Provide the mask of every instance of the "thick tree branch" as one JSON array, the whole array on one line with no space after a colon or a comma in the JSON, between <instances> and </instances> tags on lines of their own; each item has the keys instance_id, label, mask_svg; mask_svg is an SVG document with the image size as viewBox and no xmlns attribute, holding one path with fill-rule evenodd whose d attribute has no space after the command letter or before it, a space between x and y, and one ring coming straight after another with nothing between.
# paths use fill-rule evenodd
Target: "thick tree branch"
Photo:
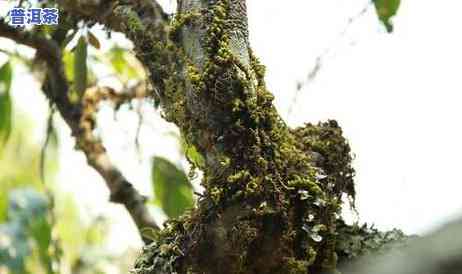
<instances>
[{"instance_id":1,"label":"thick tree branch","mask_svg":"<svg viewBox=\"0 0 462 274\"><path fill-rule=\"evenodd\" d=\"M351 264L345 265L342 269L342 273L349 274L368 274L372 273L377 274L402 273L409 274L457 274L462 272L462 237L459 236L462 229L462 219L459 219L447 224L430 234L422 237L416 237L406 241L406 246L402 247L403 239L399 234L393 234L394 238L389 238L389 243L393 242L397 243L399 248L393 248L387 252L373 253L363 257ZM374 233L376 238L379 233ZM374 240L369 242L374 244Z\"/></svg>"},{"instance_id":2,"label":"thick tree branch","mask_svg":"<svg viewBox=\"0 0 462 274\"><path fill-rule=\"evenodd\" d=\"M56 41L47 39L33 33L21 31L8 25L8 24L0 20L0 36L11 39L18 43L29 46L37 50L37 58L45 63L47 67L47 77L43 89L45 94L49 100L55 104L59 112L70 128L73 136L76 137L78 148L82 150L86 156L89 164L103 177L110 192L111 201L117 203L123 204L128 211L141 233L143 229L148 228L158 229L157 225L152 217L149 213L145 204L145 199L111 162L100 140L96 139L92 134L88 134L88 130L92 127L88 127L88 115L85 111L92 107L92 101L88 99L82 103L77 103L73 104L68 97L69 91L69 86L64 71L61 52L59 45ZM148 238L143 240L149 242ZM60 39L65 39L62 35Z\"/></svg>"},{"instance_id":3,"label":"thick tree branch","mask_svg":"<svg viewBox=\"0 0 462 274\"><path fill-rule=\"evenodd\" d=\"M366 258L368 258L406 247L408 245L417 237L415 236L407 236L401 231L397 229L394 229L390 231L382 232L372 227L365 224L361 225L356 224L348 225L342 220L338 219L336 224L338 236L337 238L336 251L338 258L338 263L340 267L348 265L353 261L357 261Z\"/></svg>"}]
</instances>

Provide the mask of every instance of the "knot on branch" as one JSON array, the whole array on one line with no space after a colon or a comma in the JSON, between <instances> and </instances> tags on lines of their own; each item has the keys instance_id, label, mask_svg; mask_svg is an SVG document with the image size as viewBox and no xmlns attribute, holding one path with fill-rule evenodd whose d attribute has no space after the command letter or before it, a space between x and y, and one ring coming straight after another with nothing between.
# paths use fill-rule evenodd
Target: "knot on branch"
<instances>
[{"instance_id":1,"label":"knot on branch","mask_svg":"<svg viewBox=\"0 0 462 274\"><path fill-rule=\"evenodd\" d=\"M342 129L334 119L329 121L315 125L308 123L301 127L291 130L297 141L298 148L306 153L310 154L314 165L322 169L326 177L324 181L330 184L335 188L335 192L339 194L345 193L354 200L355 196L354 180L355 172L352 166L352 161L353 157L351 151L350 146L347 140L343 135Z\"/></svg>"}]
</instances>

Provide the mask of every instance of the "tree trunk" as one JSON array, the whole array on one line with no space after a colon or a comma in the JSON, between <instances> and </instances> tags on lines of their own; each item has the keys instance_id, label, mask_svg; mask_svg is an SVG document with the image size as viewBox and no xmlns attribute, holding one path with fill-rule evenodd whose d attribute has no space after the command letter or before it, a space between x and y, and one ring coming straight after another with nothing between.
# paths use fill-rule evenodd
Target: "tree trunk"
<instances>
[{"instance_id":1,"label":"tree trunk","mask_svg":"<svg viewBox=\"0 0 462 274\"><path fill-rule=\"evenodd\" d=\"M335 251L336 235L336 223L343 193L354 199L350 151L347 143L341 135L341 130L335 121L292 130L287 127L272 104L273 96L265 88L264 69L249 47L245 0L184 0L179 2L177 16L168 27L153 21L146 22L145 14L131 7L117 7L116 14L130 16L129 24L122 24L122 29L134 42L137 55L149 69L152 81L165 112L166 119L177 124L191 146L195 146L205 159L203 186L205 190L204 196L200 198L197 207L179 220L171 221L152 245L148 246L136 266L136 273L308 273L335 272L337 256Z\"/></svg>"}]
</instances>

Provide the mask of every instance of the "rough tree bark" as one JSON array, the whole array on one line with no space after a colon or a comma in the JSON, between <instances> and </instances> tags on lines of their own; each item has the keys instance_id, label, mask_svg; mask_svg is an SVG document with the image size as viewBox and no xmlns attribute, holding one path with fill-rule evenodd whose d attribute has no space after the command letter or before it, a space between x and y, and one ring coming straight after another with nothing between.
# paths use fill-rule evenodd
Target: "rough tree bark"
<instances>
[{"instance_id":1,"label":"rough tree bark","mask_svg":"<svg viewBox=\"0 0 462 274\"><path fill-rule=\"evenodd\" d=\"M383 233L364 227L345 225L339 216L344 196L354 200L353 172L349 146L335 120L291 130L279 116L272 102L274 97L265 87L264 77L265 69L250 48L248 37L246 2L242 0L178 0L178 12L171 20L155 1L84 1L60 0L59 7L71 18L91 23L98 22L113 30L122 32L135 44L134 51L149 72L153 91L150 95L161 101L165 119L176 124L190 146L194 146L206 160L205 165L199 167L204 173L202 184L205 190L196 207L178 220L170 220L162 231L156 232L155 241L145 247L135 266L134 273L140 274L169 273L220 273L224 274L307 273L337 273L337 263L357 257L369 250L378 250L392 242L401 241L406 238L398 231ZM141 231L144 227L157 227L147 215L141 197L109 162L103 147L85 134L93 123L85 119L85 111L95 103L89 94L85 95L86 100L76 105L69 102L66 96L67 86L60 64L59 41L53 45L30 40L34 37L0 24L0 35L36 48L49 66L49 83L45 92L49 99L54 102L77 138L81 149L86 153L90 163L106 180L115 201L125 204Z\"/></svg>"},{"instance_id":2,"label":"rough tree bark","mask_svg":"<svg viewBox=\"0 0 462 274\"><path fill-rule=\"evenodd\" d=\"M315 273L336 271L336 223L341 206L341 198L344 194L354 198L354 190L348 145L341 135L341 130L334 121L323 124L291 130L285 125L272 104L273 96L266 90L264 82L264 69L250 49L248 38L246 7L244 0L190 1L179 1L177 16L169 26L147 17L140 9L129 5L116 7L114 13L130 18L127 24L121 24L121 29L135 43L135 52L148 68L164 109L166 119L177 124L185 137L205 158L203 186L205 191L196 208L179 220L171 221L165 230L159 233L155 242L148 247L136 266L137 273Z\"/></svg>"}]
</instances>

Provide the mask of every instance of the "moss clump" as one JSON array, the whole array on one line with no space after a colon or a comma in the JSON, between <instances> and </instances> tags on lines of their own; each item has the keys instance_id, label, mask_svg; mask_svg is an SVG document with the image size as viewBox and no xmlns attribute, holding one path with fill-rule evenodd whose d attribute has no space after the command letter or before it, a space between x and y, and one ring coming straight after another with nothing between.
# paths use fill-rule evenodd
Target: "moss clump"
<instances>
[{"instance_id":1,"label":"moss clump","mask_svg":"<svg viewBox=\"0 0 462 274\"><path fill-rule=\"evenodd\" d=\"M354 200L355 194L354 182L353 180L355 172L351 165L352 159L351 149L347 141L342 134L342 130L335 120L330 120L327 122L316 125L309 124L291 131L297 138L297 145L301 150L316 153L312 157L316 165L324 171L325 175L324 181L333 188L333 191L340 194L345 193Z\"/></svg>"},{"instance_id":2,"label":"moss clump","mask_svg":"<svg viewBox=\"0 0 462 274\"><path fill-rule=\"evenodd\" d=\"M125 19L125 22L123 22L121 27L124 29L128 29L133 33L141 33L145 31L145 28L140 18L135 10L128 6L120 5L115 8L113 12L117 16Z\"/></svg>"},{"instance_id":3,"label":"moss clump","mask_svg":"<svg viewBox=\"0 0 462 274\"><path fill-rule=\"evenodd\" d=\"M193 24L195 21L200 19L200 15L202 15L198 12L195 12L191 11L193 12L184 13L180 13L176 14L170 25L169 37L172 41L176 42L180 42L181 40L181 36L180 34L183 27Z\"/></svg>"},{"instance_id":4,"label":"moss clump","mask_svg":"<svg viewBox=\"0 0 462 274\"><path fill-rule=\"evenodd\" d=\"M181 264L181 260L184 256L182 242L182 235L185 230L185 222L182 220L173 220L165 223L165 228L161 231L155 231L152 236L153 242L143 248L143 253L138 257L133 270L132 273L143 274L152 274L177 273L182 268ZM186 271L179 273L187 273Z\"/></svg>"},{"instance_id":5,"label":"moss clump","mask_svg":"<svg viewBox=\"0 0 462 274\"><path fill-rule=\"evenodd\" d=\"M304 260L297 260L293 258L289 258L285 266L284 267L286 270L287 271L282 273L295 274L304 274L307 272L306 271L310 265L308 261Z\"/></svg>"}]
</instances>

